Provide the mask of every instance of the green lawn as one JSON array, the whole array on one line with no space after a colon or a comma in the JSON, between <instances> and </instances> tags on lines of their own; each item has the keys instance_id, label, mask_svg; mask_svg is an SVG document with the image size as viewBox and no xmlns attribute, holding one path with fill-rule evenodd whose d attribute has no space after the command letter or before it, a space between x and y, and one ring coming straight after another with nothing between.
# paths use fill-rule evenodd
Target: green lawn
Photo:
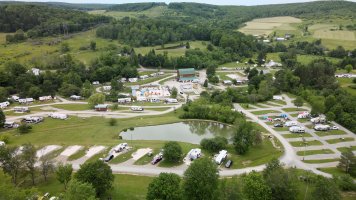
<instances>
[{"instance_id":1,"label":"green lawn","mask_svg":"<svg viewBox=\"0 0 356 200\"><path fill-rule=\"evenodd\" d=\"M89 149L85 147L86 148L83 148L75 153L68 157L68 161L76 160L86 155L86 151Z\"/></svg>"},{"instance_id":2,"label":"green lawn","mask_svg":"<svg viewBox=\"0 0 356 200\"><path fill-rule=\"evenodd\" d=\"M332 144L344 142L354 141L354 138L350 137L345 137L347 138L342 138L336 139L326 140L326 142L329 142L327 143Z\"/></svg>"},{"instance_id":3,"label":"green lawn","mask_svg":"<svg viewBox=\"0 0 356 200\"><path fill-rule=\"evenodd\" d=\"M260 104L253 104L253 106L261 108L269 108L267 106Z\"/></svg>"},{"instance_id":4,"label":"green lawn","mask_svg":"<svg viewBox=\"0 0 356 200\"><path fill-rule=\"evenodd\" d=\"M298 134L291 133L293 134L283 134L282 136L285 138L296 138L307 137L311 137L313 136L308 133Z\"/></svg>"},{"instance_id":5,"label":"green lawn","mask_svg":"<svg viewBox=\"0 0 356 200\"><path fill-rule=\"evenodd\" d=\"M52 107L65 110L73 111L77 111L92 110L88 104L59 104L55 105L51 105Z\"/></svg>"},{"instance_id":6,"label":"green lawn","mask_svg":"<svg viewBox=\"0 0 356 200\"><path fill-rule=\"evenodd\" d=\"M320 154L333 154L334 152L332 150L328 149L321 149L319 150L309 150L305 151L305 153L304 155L304 151L298 151L297 154L299 156L304 156Z\"/></svg>"},{"instance_id":7,"label":"green lawn","mask_svg":"<svg viewBox=\"0 0 356 200\"><path fill-rule=\"evenodd\" d=\"M263 115L273 113L281 113L279 111L273 110L263 110L259 111L256 111L250 112L256 115Z\"/></svg>"},{"instance_id":8,"label":"green lawn","mask_svg":"<svg viewBox=\"0 0 356 200\"><path fill-rule=\"evenodd\" d=\"M132 158L131 154L132 156L132 152L133 153L137 150L135 149L131 149L131 150L120 155L115 157L115 158L110 161L110 164L116 164L124 162Z\"/></svg>"},{"instance_id":9,"label":"green lawn","mask_svg":"<svg viewBox=\"0 0 356 200\"><path fill-rule=\"evenodd\" d=\"M323 144L319 141L317 140L313 140L315 141L309 141L305 142L308 144L305 146L318 146ZM295 147L304 147L305 145L302 141L298 141L296 142L290 142L291 145Z\"/></svg>"},{"instance_id":10,"label":"green lawn","mask_svg":"<svg viewBox=\"0 0 356 200\"><path fill-rule=\"evenodd\" d=\"M240 106L245 109L250 110L250 109L254 109L254 107L250 107L250 104L245 104L241 103Z\"/></svg>"},{"instance_id":11,"label":"green lawn","mask_svg":"<svg viewBox=\"0 0 356 200\"><path fill-rule=\"evenodd\" d=\"M296 120L299 122L302 123L308 122L310 120L307 118L301 118Z\"/></svg>"},{"instance_id":12,"label":"green lawn","mask_svg":"<svg viewBox=\"0 0 356 200\"><path fill-rule=\"evenodd\" d=\"M350 148L346 147L339 147L341 148L336 148L341 152L345 152ZM352 146L350 147L352 151L355 151L356 150L356 146Z\"/></svg>"},{"instance_id":13,"label":"green lawn","mask_svg":"<svg viewBox=\"0 0 356 200\"><path fill-rule=\"evenodd\" d=\"M172 75L173 74L166 74L164 75L155 77L151 77L144 80L139 80L138 82L132 83L125 83L125 86L140 85L148 84L154 82L168 77Z\"/></svg>"},{"instance_id":14,"label":"green lawn","mask_svg":"<svg viewBox=\"0 0 356 200\"><path fill-rule=\"evenodd\" d=\"M286 105L286 102L281 100L270 100L271 102L282 105Z\"/></svg>"},{"instance_id":15,"label":"green lawn","mask_svg":"<svg viewBox=\"0 0 356 200\"><path fill-rule=\"evenodd\" d=\"M328 131L318 131L314 132L319 136L322 137L322 136L337 135L345 135L346 133L344 131L340 130L330 130Z\"/></svg>"},{"instance_id":16,"label":"green lawn","mask_svg":"<svg viewBox=\"0 0 356 200\"><path fill-rule=\"evenodd\" d=\"M354 96L356 96L356 91L355 87L356 89L356 84L355 84L351 81L354 79L350 78L337 78L338 81L341 87L349 93ZM354 86L355 88L351 88L351 86Z\"/></svg>"},{"instance_id":17,"label":"green lawn","mask_svg":"<svg viewBox=\"0 0 356 200\"><path fill-rule=\"evenodd\" d=\"M289 131L289 127L275 127L273 128L277 131Z\"/></svg>"},{"instance_id":18,"label":"green lawn","mask_svg":"<svg viewBox=\"0 0 356 200\"><path fill-rule=\"evenodd\" d=\"M303 162L311 164L326 163L331 162L335 162L340 160L338 159L323 159L321 160L304 160Z\"/></svg>"},{"instance_id":19,"label":"green lawn","mask_svg":"<svg viewBox=\"0 0 356 200\"><path fill-rule=\"evenodd\" d=\"M283 108L282 110L286 112L293 112L304 111L308 111L306 109L302 108L298 108L294 107L296 108L291 107L289 108Z\"/></svg>"}]
</instances>

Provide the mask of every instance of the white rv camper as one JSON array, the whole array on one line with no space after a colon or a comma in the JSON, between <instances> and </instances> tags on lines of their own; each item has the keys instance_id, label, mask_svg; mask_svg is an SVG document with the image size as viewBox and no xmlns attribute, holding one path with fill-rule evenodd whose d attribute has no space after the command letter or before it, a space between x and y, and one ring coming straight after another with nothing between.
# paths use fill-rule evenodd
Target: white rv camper
<instances>
[{"instance_id":1,"label":"white rv camper","mask_svg":"<svg viewBox=\"0 0 356 200\"><path fill-rule=\"evenodd\" d=\"M219 152L219 153L214 159L215 162L220 165L227 157L227 152L226 150L222 150L220 151Z\"/></svg>"}]
</instances>

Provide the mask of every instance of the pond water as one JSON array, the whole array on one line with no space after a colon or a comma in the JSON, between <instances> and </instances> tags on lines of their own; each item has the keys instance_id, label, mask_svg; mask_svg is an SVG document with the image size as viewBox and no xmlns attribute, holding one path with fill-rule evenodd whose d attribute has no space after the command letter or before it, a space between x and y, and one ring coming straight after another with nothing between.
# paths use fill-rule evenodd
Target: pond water
<instances>
[{"instance_id":1,"label":"pond water","mask_svg":"<svg viewBox=\"0 0 356 200\"><path fill-rule=\"evenodd\" d=\"M207 138L212 138L216 136L223 136L229 139L232 135L232 128L226 125L219 123L215 122L199 121L187 121L189 122L184 122L169 124L142 127L138 127L133 130L129 130L126 132L121 132L120 135L124 140L151 140L170 141L174 141L185 142L195 144L199 144L202 139Z\"/></svg>"}]
</instances>

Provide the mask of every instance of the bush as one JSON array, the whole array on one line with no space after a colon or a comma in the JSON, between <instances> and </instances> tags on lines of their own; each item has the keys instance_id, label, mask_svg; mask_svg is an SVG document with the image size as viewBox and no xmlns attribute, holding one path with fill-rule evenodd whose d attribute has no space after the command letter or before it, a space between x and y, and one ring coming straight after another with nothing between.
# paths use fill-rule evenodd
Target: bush
<instances>
[{"instance_id":1,"label":"bush","mask_svg":"<svg viewBox=\"0 0 356 200\"><path fill-rule=\"evenodd\" d=\"M4 143L7 144L9 143L9 136L5 135L0 135L0 141L6 142Z\"/></svg>"},{"instance_id":2,"label":"bush","mask_svg":"<svg viewBox=\"0 0 356 200\"><path fill-rule=\"evenodd\" d=\"M113 105L112 103L111 110L118 110L118 105L119 104L115 103Z\"/></svg>"},{"instance_id":3,"label":"bush","mask_svg":"<svg viewBox=\"0 0 356 200\"><path fill-rule=\"evenodd\" d=\"M25 134L30 132L32 128L33 127L25 123L24 123L20 125L17 129L20 134Z\"/></svg>"},{"instance_id":4,"label":"bush","mask_svg":"<svg viewBox=\"0 0 356 200\"><path fill-rule=\"evenodd\" d=\"M129 130L133 131L134 129L134 127L130 127Z\"/></svg>"},{"instance_id":5,"label":"bush","mask_svg":"<svg viewBox=\"0 0 356 200\"><path fill-rule=\"evenodd\" d=\"M112 117L109 121L109 125L112 126L116 126L117 124L117 120L113 118Z\"/></svg>"},{"instance_id":6,"label":"bush","mask_svg":"<svg viewBox=\"0 0 356 200\"><path fill-rule=\"evenodd\" d=\"M202 148L210 152L217 152L223 149L225 149L228 143L228 140L226 138L219 136L216 137L211 139L203 139L200 144Z\"/></svg>"},{"instance_id":7,"label":"bush","mask_svg":"<svg viewBox=\"0 0 356 200\"><path fill-rule=\"evenodd\" d=\"M167 142L163 148L163 156L165 160L171 163L177 163L181 160L183 153L181 146L176 142Z\"/></svg>"}]
</instances>

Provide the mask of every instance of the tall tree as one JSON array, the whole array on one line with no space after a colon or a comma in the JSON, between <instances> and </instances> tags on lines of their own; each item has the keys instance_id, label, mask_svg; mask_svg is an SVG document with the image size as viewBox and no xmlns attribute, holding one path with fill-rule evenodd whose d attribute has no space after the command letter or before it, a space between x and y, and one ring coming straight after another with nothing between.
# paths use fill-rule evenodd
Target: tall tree
<instances>
[{"instance_id":1,"label":"tall tree","mask_svg":"<svg viewBox=\"0 0 356 200\"><path fill-rule=\"evenodd\" d=\"M299 96L293 101L293 102L296 107L298 108L303 106L304 102L303 98Z\"/></svg>"},{"instance_id":2,"label":"tall tree","mask_svg":"<svg viewBox=\"0 0 356 200\"><path fill-rule=\"evenodd\" d=\"M163 156L164 160L165 160L171 163L176 163L180 161L181 161L183 153L182 148L179 144L178 142L168 142L164 145L163 149L164 151Z\"/></svg>"},{"instance_id":3,"label":"tall tree","mask_svg":"<svg viewBox=\"0 0 356 200\"><path fill-rule=\"evenodd\" d=\"M183 193L186 198L192 200L212 200L217 198L218 180L219 176L218 174L217 165L207 158L203 158L195 161L191 164L184 174Z\"/></svg>"},{"instance_id":4,"label":"tall tree","mask_svg":"<svg viewBox=\"0 0 356 200\"><path fill-rule=\"evenodd\" d=\"M5 115L2 110L1 108L0 110L0 129L3 127L6 121L6 119Z\"/></svg>"},{"instance_id":5,"label":"tall tree","mask_svg":"<svg viewBox=\"0 0 356 200\"><path fill-rule=\"evenodd\" d=\"M18 154L18 147L14 146L12 147L4 146L0 146L0 158L1 168L3 169L4 173L8 174L11 176L12 182L15 186L17 183L19 175L22 170L23 166L23 163L21 159L20 154Z\"/></svg>"},{"instance_id":6,"label":"tall tree","mask_svg":"<svg viewBox=\"0 0 356 200\"><path fill-rule=\"evenodd\" d=\"M271 200L272 198L272 192L271 190L263 178L263 176L256 172L254 171L249 174L243 178L243 193L244 193L247 200Z\"/></svg>"},{"instance_id":7,"label":"tall tree","mask_svg":"<svg viewBox=\"0 0 356 200\"><path fill-rule=\"evenodd\" d=\"M57 167L56 172L55 170L57 180L64 185L64 188L66 191L67 187L67 186L72 177L72 174L73 170L72 165L68 164L67 165L59 164Z\"/></svg>"},{"instance_id":8,"label":"tall tree","mask_svg":"<svg viewBox=\"0 0 356 200\"><path fill-rule=\"evenodd\" d=\"M320 176L319 175L317 180L316 180L314 192L313 190L312 195L313 199L324 200L341 200L341 196L336 184L330 179Z\"/></svg>"},{"instance_id":9,"label":"tall tree","mask_svg":"<svg viewBox=\"0 0 356 200\"><path fill-rule=\"evenodd\" d=\"M91 95L88 100L88 105L89 103L90 107L94 108L95 105L99 104L103 104L105 101L105 95L100 93L96 93L96 94Z\"/></svg>"},{"instance_id":10,"label":"tall tree","mask_svg":"<svg viewBox=\"0 0 356 200\"><path fill-rule=\"evenodd\" d=\"M106 192L112 188L112 184L114 180L114 176L113 176L111 168L105 163L99 160L96 160L98 161L86 163L82 165L75 175L75 176L79 181L92 184L96 191L97 196L101 196L105 194Z\"/></svg>"},{"instance_id":11,"label":"tall tree","mask_svg":"<svg viewBox=\"0 0 356 200\"><path fill-rule=\"evenodd\" d=\"M30 174L33 186L34 184L35 186L35 182L36 166L35 166L37 159L36 152L36 148L31 144L30 143L28 144L23 145L22 153L21 154L22 160L26 169L26 171Z\"/></svg>"},{"instance_id":12,"label":"tall tree","mask_svg":"<svg viewBox=\"0 0 356 200\"><path fill-rule=\"evenodd\" d=\"M349 174L353 176L355 176L356 174L356 158L354 154L353 153L351 148L348 148L346 151L342 152L338 166L338 168L339 168Z\"/></svg>"},{"instance_id":13,"label":"tall tree","mask_svg":"<svg viewBox=\"0 0 356 200\"><path fill-rule=\"evenodd\" d=\"M259 136L261 134L256 130L254 128L251 122L248 122L244 120L239 120L237 127L235 130L235 133L233 139L233 144L235 149L237 153L241 154L245 154L254 143Z\"/></svg>"},{"instance_id":14,"label":"tall tree","mask_svg":"<svg viewBox=\"0 0 356 200\"><path fill-rule=\"evenodd\" d=\"M163 200L181 200L182 198L182 192L180 189L180 182L181 180L179 176L175 174L169 173L161 173L158 177L153 179L153 180L149 185L146 199L149 200L154 200L158 199Z\"/></svg>"},{"instance_id":15,"label":"tall tree","mask_svg":"<svg viewBox=\"0 0 356 200\"><path fill-rule=\"evenodd\" d=\"M54 169L54 163L50 156L46 155L40 158L40 169L41 173L44 178L45 181L47 181L47 178L50 173L53 173Z\"/></svg>"},{"instance_id":16,"label":"tall tree","mask_svg":"<svg viewBox=\"0 0 356 200\"><path fill-rule=\"evenodd\" d=\"M75 179L74 179L69 182L68 187L64 195L64 200L96 200L96 196L95 198L96 192L92 185L88 183L84 183L79 181Z\"/></svg>"}]
</instances>

